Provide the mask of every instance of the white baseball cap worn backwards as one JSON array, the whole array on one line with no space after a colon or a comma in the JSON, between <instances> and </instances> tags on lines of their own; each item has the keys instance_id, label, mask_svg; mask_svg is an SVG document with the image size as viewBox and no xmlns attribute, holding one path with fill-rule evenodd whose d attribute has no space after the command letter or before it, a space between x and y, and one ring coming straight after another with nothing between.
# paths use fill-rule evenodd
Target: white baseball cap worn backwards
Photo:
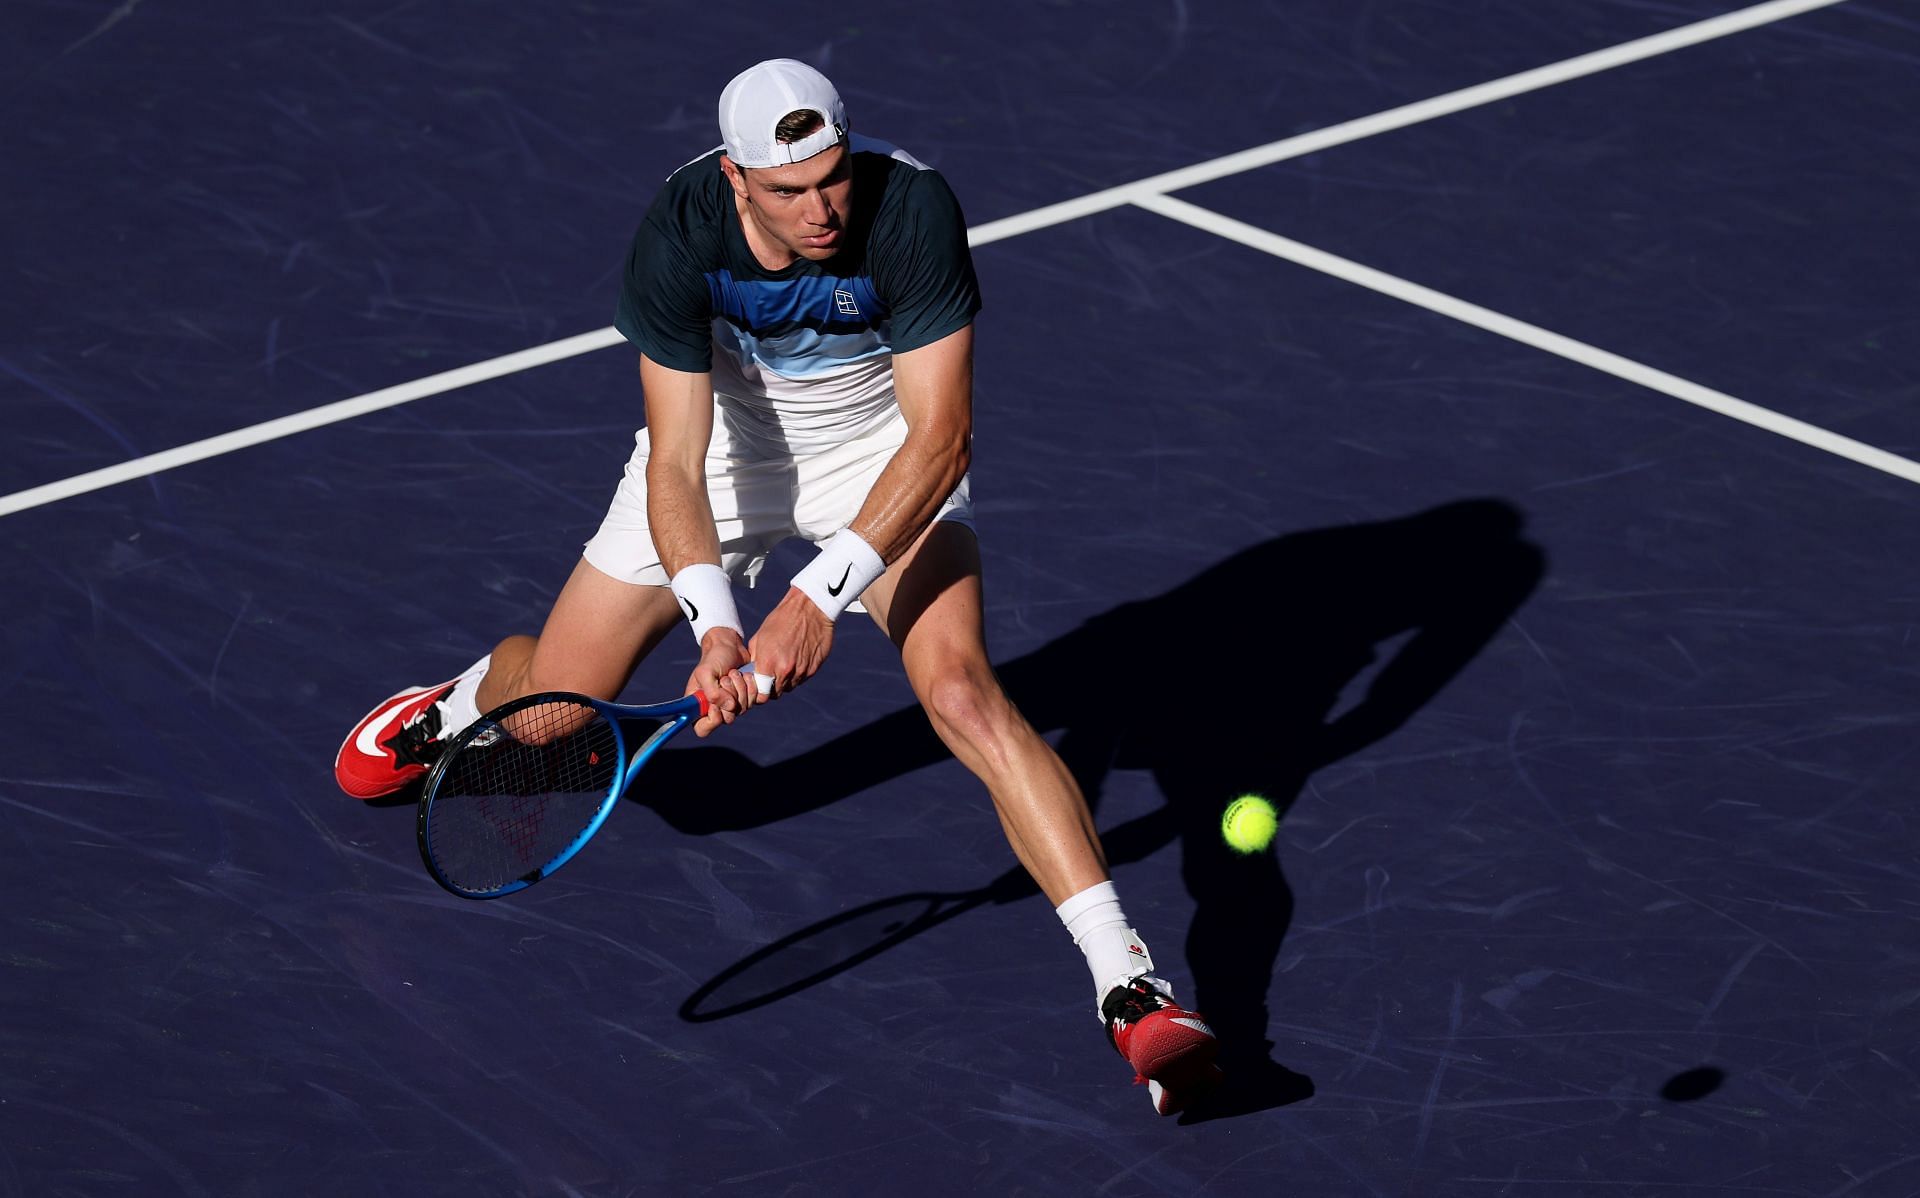
<instances>
[{"instance_id":1,"label":"white baseball cap worn backwards","mask_svg":"<svg viewBox=\"0 0 1920 1198\"><path fill-rule=\"evenodd\" d=\"M844 105L832 83L816 69L793 59L774 59L761 62L736 76L722 92L718 110L720 130L727 155L737 166L748 168L780 166L804 161L845 140L847 127ZM825 126L794 143L779 143L774 128L789 114L804 109L820 114Z\"/></svg>"}]
</instances>

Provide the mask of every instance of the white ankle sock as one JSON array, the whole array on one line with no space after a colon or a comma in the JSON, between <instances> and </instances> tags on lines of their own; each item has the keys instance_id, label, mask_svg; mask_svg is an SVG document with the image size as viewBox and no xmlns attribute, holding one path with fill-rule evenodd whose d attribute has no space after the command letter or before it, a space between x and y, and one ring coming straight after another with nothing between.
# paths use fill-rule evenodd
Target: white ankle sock
<instances>
[{"instance_id":1,"label":"white ankle sock","mask_svg":"<svg viewBox=\"0 0 1920 1198\"><path fill-rule=\"evenodd\" d=\"M484 656L457 679L454 689L444 702L446 721L441 733L442 738L451 737L479 720L482 713L477 708L477 690L490 665L490 654Z\"/></svg>"},{"instance_id":2,"label":"white ankle sock","mask_svg":"<svg viewBox=\"0 0 1920 1198\"><path fill-rule=\"evenodd\" d=\"M1056 913L1085 955L1096 989L1095 999L1096 1009L1109 990L1139 975L1153 972L1153 962L1142 941L1128 924L1112 881L1105 881L1075 894L1057 907Z\"/></svg>"}]
</instances>

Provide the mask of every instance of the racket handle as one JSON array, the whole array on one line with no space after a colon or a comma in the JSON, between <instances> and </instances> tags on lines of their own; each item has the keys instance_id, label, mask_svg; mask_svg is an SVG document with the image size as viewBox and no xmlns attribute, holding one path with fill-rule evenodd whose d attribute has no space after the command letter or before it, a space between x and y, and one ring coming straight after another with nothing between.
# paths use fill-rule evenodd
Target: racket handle
<instances>
[{"instance_id":1,"label":"racket handle","mask_svg":"<svg viewBox=\"0 0 1920 1198\"><path fill-rule=\"evenodd\" d=\"M753 662L741 666L739 672L753 679L756 688L761 695L770 695L774 681L772 676L755 674ZM704 692L696 692L700 699L700 718L708 715L711 708L711 701Z\"/></svg>"}]
</instances>

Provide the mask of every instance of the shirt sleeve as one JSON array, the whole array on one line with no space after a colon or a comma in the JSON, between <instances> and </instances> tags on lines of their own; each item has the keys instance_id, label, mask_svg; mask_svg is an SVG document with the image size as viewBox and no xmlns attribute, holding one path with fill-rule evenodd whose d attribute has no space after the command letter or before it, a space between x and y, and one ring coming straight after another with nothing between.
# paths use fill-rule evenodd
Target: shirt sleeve
<instances>
[{"instance_id":1,"label":"shirt sleeve","mask_svg":"<svg viewBox=\"0 0 1920 1198\"><path fill-rule=\"evenodd\" d=\"M712 339L712 298L707 284L678 239L650 216L638 229L627 257L614 325L635 347L659 365L691 373L705 373L711 369Z\"/></svg>"},{"instance_id":2,"label":"shirt sleeve","mask_svg":"<svg viewBox=\"0 0 1920 1198\"><path fill-rule=\"evenodd\" d=\"M933 170L914 170L902 183L901 192L888 218L875 223L875 242L870 248L875 286L891 311L891 348L898 354L929 345L966 326L983 305L967 241L966 224L958 202L944 179Z\"/></svg>"}]
</instances>

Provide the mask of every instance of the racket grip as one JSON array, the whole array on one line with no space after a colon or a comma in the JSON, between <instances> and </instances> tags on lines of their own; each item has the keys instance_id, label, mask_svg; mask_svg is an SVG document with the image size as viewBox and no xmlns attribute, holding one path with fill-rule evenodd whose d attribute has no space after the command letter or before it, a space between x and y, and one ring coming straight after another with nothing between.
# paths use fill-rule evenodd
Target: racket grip
<instances>
[{"instance_id":1,"label":"racket grip","mask_svg":"<svg viewBox=\"0 0 1920 1198\"><path fill-rule=\"evenodd\" d=\"M770 695L773 682L773 677L756 674L753 663L749 662L741 667L739 672L753 680L757 690L762 695ZM703 692L696 692L700 699L700 718L708 715L711 709L711 699Z\"/></svg>"},{"instance_id":2,"label":"racket grip","mask_svg":"<svg viewBox=\"0 0 1920 1198\"><path fill-rule=\"evenodd\" d=\"M754 673L753 663L750 662L741 667L740 672L755 679L755 683L761 694L769 693L772 681L770 677L763 679ZM699 718L703 718L710 714L712 702L704 691L696 691L700 702Z\"/></svg>"}]
</instances>

